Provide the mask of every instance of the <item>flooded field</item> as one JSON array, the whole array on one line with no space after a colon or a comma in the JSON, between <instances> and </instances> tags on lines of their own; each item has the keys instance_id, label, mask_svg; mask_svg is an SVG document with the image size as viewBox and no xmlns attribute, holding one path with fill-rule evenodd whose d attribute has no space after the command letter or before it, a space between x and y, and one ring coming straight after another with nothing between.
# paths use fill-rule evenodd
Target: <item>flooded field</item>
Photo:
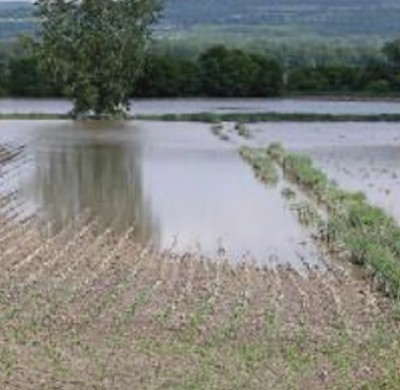
<instances>
[{"instance_id":1,"label":"flooded field","mask_svg":"<svg viewBox=\"0 0 400 390\"><path fill-rule=\"evenodd\" d=\"M222 142L211 133L208 125L187 123L166 123L154 122L122 123L96 123L3 121L0 142L12 149L26 145L20 158L5 168L2 192L19 191L23 197L18 200L17 211L22 216L37 215L44 226L50 226L53 231L61 230L80 214L90 211L105 228L109 227L123 231L133 225L141 242L163 249L172 249L180 253L187 251L220 256L228 255L239 260L244 256L266 264L289 263L296 267L302 266L305 258L309 265L321 264L320 255L305 230L298 224L296 216L281 194L283 183L267 188L256 180L251 170L240 158L235 144Z\"/></svg>"},{"instance_id":2,"label":"flooded field","mask_svg":"<svg viewBox=\"0 0 400 390\"><path fill-rule=\"evenodd\" d=\"M216 113L257 113L261 112L282 113L334 114L356 114L360 115L383 114L396 114L400 112L400 100L388 101L326 100L320 99L190 99L150 99L132 100L132 114L151 115L197 113L205 112ZM65 114L71 110L72 106L68 101L59 99L0 99L0 114L14 113L27 114L32 113Z\"/></svg>"},{"instance_id":3,"label":"flooded field","mask_svg":"<svg viewBox=\"0 0 400 390\"><path fill-rule=\"evenodd\" d=\"M98 219L103 229L111 228L122 232L133 226L141 242L162 249L171 249L178 253L197 252L211 257L227 255L234 259L258 260L265 264L288 263L295 267L325 264L310 237L310 232L299 224L296 212L282 194L288 185L284 180L266 187L257 181L252 171L240 158L237 151L241 145L266 146L272 142L281 142L291 150L310 155L328 174L330 178L346 189L363 191L371 202L381 206L400 221L400 158L397 151L400 146L400 128L394 124L376 123L286 123L249 125L246 136L240 136L231 123L223 124L224 143L207 124L192 123L134 122L107 123L55 121L1 121L0 143L11 150L20 150L20 156L3 169L2 193L17 191L20 195L12 212L22 217L37 215L44 226L55 232L63 229L82 213L89 213Z\"/></svg>"},{"instance_id":4,"label":"flooded field","mask_svg":"<svg viewBox=\"0 0 400 390\"><path fill-rule=\"evenodd\" d=\"M9 390L26 389L161 389L232 389L233 383L239 389L397 389L400 378L399 314L394 301L377 289L377 281L364 271L358 273L343 259L321 255L307 228L303 228L285 195L290 185L278 169L277 182L260 183L238 152L240 145L261 146L280 141L290 150L310 155L343 186L361 186L372 200L375 191L368 183L390 177L392 192L396 186L397 152L400 130L390 124L262 124L245 127L229 123L212 129L210 124L137 122L1 121L0 138L0 388ZM304 197L296 192L296 202Z\"/></svg>"}]
</instances>

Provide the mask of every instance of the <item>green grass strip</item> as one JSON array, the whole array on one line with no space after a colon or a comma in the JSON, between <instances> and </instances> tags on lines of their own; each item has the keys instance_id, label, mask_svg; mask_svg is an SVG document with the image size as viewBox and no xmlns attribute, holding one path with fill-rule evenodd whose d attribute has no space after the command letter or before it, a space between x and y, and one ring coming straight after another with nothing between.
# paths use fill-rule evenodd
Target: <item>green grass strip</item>
<instances>
[{"instance_id":1,"label":"green grass strip","mask_svg":"<svg viewBox=\"0 0 400 390\"><path fill-rule=\"evenodd\" d=\"M367 264L390 293L398 297L400 296L400 228L393 218L387 215L383 210L368 203L362 193L353 193L344 191L332 184L324 173L314 166L310 158L292 153L284 153L281 162L284 172L294 181L314 197L317 201L326 205L328 212L328 226L329 242L341 242L349 253L352 261L361 264Z\"/></svg>"},{"instance_id":2,"label":"green grass strip","mask_svg":"<svg viewBox=\"0 0 400 390\"><path fill-rule=\"evenodd\" d=\"M340 115L330 114L296 113L227 113L221 114L204 112L203 113L181 114L146 115L138 115L135 119L146 120L179 121L186 121L212 123L217 123L222 121L248 123L267 122L281 122L285 121L290 122L400 122L400 114L384 114L368 115L346 114Z\"/></svg>"},{"instance_id":3,"label":"green grass strip","mask_svg":"<svg viewBox=\"0 0 400 390\"><path fill-rule=\"evenodd\" d=\"M272 144L269 148L262 150L254 148L252 152L246 149L246 155L265 153L281 166L286 177L298 186L318 203L326 208L328 217L323 236L328 245L340 245L348 255L349 259L355 263L366 266L371 270L388 293L396 297L400 297L400 227L395 220L381 209L368 203L363 193L344 191L330 181L328 177L319 169L313 165L312 160L306 156L288 152L278 144ZM255 165L256 171L261 171L265 168ZM262 161L257 159L257 164L262 165Z\"/></svg>"},{"instance_id":4,"label":"green grass strip","mask_svg":"<svg viewBox=\"0 0 400 390\"><path fill-rule=\"evenodd\" d=\"M57 114L35 113L12 113L8 114L0 114L0 120L54 120L71 119L70 115Z\"/></svg>"},{"instance_id":5,"label":"green grass strip","mask_svg":"<svg viewBox=\"0 0 400 390\"><path fill-rule=\"evenodd\" d=\"M125 120L153 120L158 121L181 122L187 121L190 122L216 123L224 121L229 122L249 123L266 122L400 122L400 114L376 114L368 115L346 114L324 114L302 113L228 113L220 114L216 113L202 112L204 113L166 114L142 115L127 115ZM7 114L0 114L0 120L45 120L72 119L70 115L66 114L28 113L11 113ZM88 119L94 119L89 116ZM121 120L121 118L116 119Z\"/></svg>"}]
</instances>

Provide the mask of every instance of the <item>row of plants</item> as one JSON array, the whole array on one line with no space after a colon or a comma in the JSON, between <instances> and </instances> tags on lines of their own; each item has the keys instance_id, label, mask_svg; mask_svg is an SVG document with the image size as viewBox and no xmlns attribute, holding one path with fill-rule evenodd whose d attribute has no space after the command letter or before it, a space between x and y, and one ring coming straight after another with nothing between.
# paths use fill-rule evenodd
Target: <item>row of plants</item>
<instances>
[{"instance_id":1,"label":"row of plants","mask_svg":"<svg viewBox=\"0 0 400 390\"><path fill-rule=\"evenodd\" d=\"M395 220L381 209L368 203L364 194L360 192L346 192L333 183L329 179L322 171L315 166L309 157L286 151L280 144L272 144L266 149L256 149L251 152L242 149L241 154L256 156L256 158L245 158L257 172L263 172L263 165L270 167L271 160L281 167L286 178L297 185L319 205L325 209L327 217L326 221L317 218L315 222L319 224L320 239L323 239L329 250L336 251L340 248L341 253L353 262L357 264L366 266L372 272L386 292L395 297L400 297L400 227Z\"/></svg>"},{"instance_id":2,"label":"row of plants","mask_svg":"<svg viewBox=\"0 0 400 390\"><path fill-rule=\"evenodd\" d=\"M337 115L333 114L309 114L287 113L275 113L271 112L259 113L221 113L203 112L205 113L165 114L151 114L127 115L124 119L151 120L158 120L170 122L198 122L214 124L218 125L222 122L236 122L235 131L241 136L245 138L250 138L249 130L243 126L247 123L272 122L394 122L400 122L400 114L372 114L368 115L360 114L341 114ZM68 114L24 113L12 113L10 114L0 114L0 120L42 120L69 119Z\"/></svg>"},{"instance_id":3,"label":"row of plants","mask_svg":"<svg viewBox=\"0 0 400 390\"><path fill-rule=\"evenodd\" d=\"M349 114L328 114L298 113L278 113L270 112L248 113L220 113L204 112L202 113L166 114L158 115L138 115L136 119L151 120L160 120L173 122L178 121L204 122L208 123L229 122L249 123L264 122L278 122L282 121L299 122L388 122L400 122L400 114L369 114L365 115Z\"/></svg>"}]
</instances>

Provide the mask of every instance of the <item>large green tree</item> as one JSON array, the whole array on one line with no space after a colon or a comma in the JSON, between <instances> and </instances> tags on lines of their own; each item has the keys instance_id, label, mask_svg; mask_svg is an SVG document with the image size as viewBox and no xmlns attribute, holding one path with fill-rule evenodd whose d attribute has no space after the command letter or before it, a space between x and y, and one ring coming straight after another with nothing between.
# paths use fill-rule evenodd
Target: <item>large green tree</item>
<instances>
[{"instance_id":1,"label":"large green tree","mask_svg":"<svg viewBox=\"0 0 400 390\"><path fill-rule=\"evenodd\" d=\"M34 50L43 69L54 77L58 84L62 83L68 96L74 100L74 115L116 116L122 114L128 106L128 96L133 82L138 76L142 66L151 31L151 25L156 19L160 6L160 0L37 0L35 4L41 23L38 39L34 45Z\"/></svg>"}]
</instances>

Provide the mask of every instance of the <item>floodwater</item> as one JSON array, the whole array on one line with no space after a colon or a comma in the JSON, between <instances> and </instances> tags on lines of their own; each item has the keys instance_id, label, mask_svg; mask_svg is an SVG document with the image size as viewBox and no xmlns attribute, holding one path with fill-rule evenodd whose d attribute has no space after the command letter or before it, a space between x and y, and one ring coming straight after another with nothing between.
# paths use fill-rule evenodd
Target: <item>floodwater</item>
<instances>
[{"instance_id":1,"label":"floodwater","mask_svg":"<svg viewBox=\"0 0 400 390\"><path fill-rule=\"evenodd\" d=\"M179 253L197 251L209 256L226 255L239 261L245 256L266 263L287 263L300 268L305 258L309 265L322 264L321 256L310 238L309 232L298 224L296 215L280 192L288 185L282 181L274 187L267 187L256 180L250 167L240 159L237 153L239 145L266 146L272 142L280 142L288 149L310 155L332 180L345 189L363 191L371 202L382 207L400 223L400 125L393 123L264 123L249 125L251 136L248 140L234 134L234 124L224 123L224 133L230 136L226 143L211 133L210 125L198 123L123 122L21 121L0 121L0 144L12 149L25 145L23 152L17 160L4 166L0 172L0 194L17 189L23 196L15 200L15 209L20 216L36 215L43 224L57 231L68 225L75 218L83 213L93 214L104 228L108 226L123 231L134 225L140 240L162 249L171 249Z\"/></svg>"},{"instance_id":2,"label":"floodwater","mask_svg":"<svg viewBox=\"0 0 400 390\"><path fill-rule=\"evenodd\" d=\"M68 225L77 216L89 212L96 217L103 226L123 231L134 225L140 240L162 249L171 249L177 252L194 251L210 256L226 255L239 261L245 257L254 259L265 264L284 263L300 268L305 258L309 265L321 264L321 258L307 231L298 224L296 216L281 194L284 184L267 188L256 180L250 167L239 158L235 144L221 141L211 134L209 125L190 123L134 122L106 123L57 121L1 121L0 143L10 148L26 145L20 158L4 167L0 191L18 190L23 194L16 207L21 216L36 214L42 223L57 231Z\"/></svg>"},{"instance_id":3,"label":"floodwater","mask_svg":"<svg viewBox=\"0 0 400 390\"><path fill-rule=\"evenodd\" d=\"M158 115L170 113L175 114L208 112L215 113L232 113L237 112L244 113L259 112L282 113L346 114L396 114L400 112L400 100L386 101L331 100L315 99L189 99L148 99L132 100L132 113L143 115ZM60 99L0 99L0 114L19 113L27 114L32 113L65 114L71 110L72 106L70 102Z\"/></svg>"}]
</instances>

